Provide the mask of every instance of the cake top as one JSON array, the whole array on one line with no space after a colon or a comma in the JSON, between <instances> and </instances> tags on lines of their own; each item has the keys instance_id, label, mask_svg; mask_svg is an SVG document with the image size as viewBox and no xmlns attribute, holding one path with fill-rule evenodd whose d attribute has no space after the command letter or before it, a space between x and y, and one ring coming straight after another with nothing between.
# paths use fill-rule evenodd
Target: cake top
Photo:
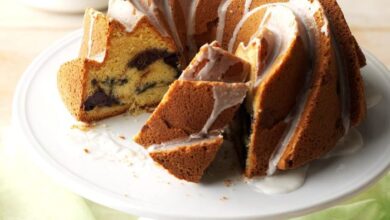
<instances>
[{"instance_id":1,"label":"cake top","mask_svg":"<svg viewBox=\"0 0 390 220\"><path fill-rule=\"evenodd\" d=\"M107 15L112 18L117 20L123 24L128 32L131 32L136 26L141 19L146 17L160 33L164 36L169 36L168 32L161 21L159 20L157 8L155 1L133 0L110 0Z\"/></svg>"},{"instance_id":2,"label":"cake top","mask_svg":"<svg viewBox=\"0 0 390 220\"><path fill-rule=\"evenodd\" d=\"M236 56L222 49L216 41L215 41L210 44L206 44L201 47L198 53L188 66L183 72L180 78L182 80L214 81L233 82L242 82L246 81L248 73L250 66L247 62Z\"/></svg>"}]
</instances>

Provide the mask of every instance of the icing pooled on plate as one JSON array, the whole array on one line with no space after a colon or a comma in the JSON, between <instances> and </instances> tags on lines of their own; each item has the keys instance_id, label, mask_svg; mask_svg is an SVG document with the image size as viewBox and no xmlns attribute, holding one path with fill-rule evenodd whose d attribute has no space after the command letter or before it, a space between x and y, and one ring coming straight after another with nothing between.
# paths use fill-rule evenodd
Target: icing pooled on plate
<instances>
[{"instance_id":1,"label":"icing pooled on plate","mask_svg":"<svg viewBox=\"0 0 390 220\"><path fill-rule=\"evenodd\" d=\"M353 154L357 152L362 148L363 148L364 144L363 138L360 132L355 128L351 128L347 134L339 140L334 149L322 158L325 159L335 157L345 156Z\"/></svg>"},{"instance_id":2,"label":"icing pooled on plate","mask_svg":"<svg viewBox=\"0 0 390 220\"><path fill-rule=\"evenodd\" d=\"M248 184L255 188L256 191L267 194L279 194L288 193L296 190L301 187L304 183L306 178L306 174L309 166L306 166L295 170L283 171L279 171L274 174L275 175L269 176L252 178L247 180Z\"/></svg>"}]
</instances>

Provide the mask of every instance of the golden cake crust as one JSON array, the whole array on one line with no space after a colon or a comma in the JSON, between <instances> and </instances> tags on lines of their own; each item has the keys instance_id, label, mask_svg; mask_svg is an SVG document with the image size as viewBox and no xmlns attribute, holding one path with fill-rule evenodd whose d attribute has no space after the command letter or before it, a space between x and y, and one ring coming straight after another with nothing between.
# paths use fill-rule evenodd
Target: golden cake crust
<instances>
[{"instance_id":1,"label":"golden cake crust","mask_svg":"<svg viewBox=\"0 0 390 220\"><path fill-rule=\"evenodd\" d=\"M86 73L85 64L86 60L79 58L80 59L73 60L66 63L61 66L58 74L57 81L58 88L62 99L64 103L68 109L71 113L73 115L79 120L80 120L84 117L81 111L81 104L83 100L84 94L84 90L86 82L85 71Z\"/></svg>"},{"instance_id":2,"label":"golden cake crust","mask_svg":"<svg viewBox=\"0 0 390 220\"><path fill-rule=\"evenodd\" d=\"M199 133L206 123L214 107L213 87L218 87L226 89L227 91L246 90L247 86L243 83L228 84L220 82L192 81L178 80L173 83L162 101L145 124L139 133L135 136L134 140L142 146L149 146L155 144L159 144L173 140L188 137L189 135ZM221 129L231 121L239 105L236 105L225 110L220 114L210 128L210 131Z\"/></svg>"},{"instance_id":3,"label":"golden cake crust","mask_svg":"<svg viewBox=\"0 0 390 220\"><path fill-rule=\"evenodd\" d=\"M223 34L221 45L222 45L222 48L227 49L228 47L229 42L237 25L240 21L244 15L245 7L245 0L232 0L229 5L227 9ZM286 2L289 0L252 0L252 1L247 10L251 10L262 5L271 3L280 2Z\"/></svg>"},{"instance_id":4,"label":"golden cake crust","mask_svg":"<svg viewBox=\"0 0 390 220\"><path fill-rule=\"evenodd\" d=\"M282 155L277 167L283 170L288 169L292 169L300 167L311 161L319 158L331 150L335 146L337 141L343 136L344 130L341 115L341 99L337 92L338 80L338 74L342 74L338 71L335 52L332 43L331 36L318 31L316 42L317 42L316 62L314 66L314 72L312 85L308 92L309 92L308 98L294 134L291 139ZM320 28L324 23L324 13L317 12L315 16L316 22Z\"/></svg>"},{"instance_id":5,"label":"golden cake crust","mask_svg":"<svg viewBox=\"0 0 390 220\"><path fill-rule=\"evenodd\" d=\"M350 92L351 126L358 126L364 119L366 115L366 107L364 87L364 83L361 75L360 68L365 65L365 57L352 34L346 21L342 11L336 0L319 0L323 6L328 18L331 23L332 34L336 41L346 66L346 70L348 75Z\"/></svg>"},{"instance_id":6,"label":"golden cake crust","mask_svg":"<svg viewBox=\"0 0 390 220\"><path fill-rule=\"evenodd\" d=\"M163 167L176 177L184 180L197 183L200 182L205 170L206 170L214 159L221 146L223 142L222 136L218 136L217 138L207 139L202 142L185 146L180 147L168 150L149 152L152 159Z\"/></svg>"},{"instance_id":7,"label":"golden cake crust","mask_svg":"<svg viewBox=\"0 0 390 220\"><path fill-rule=\"evenodd\" d=\"M285 130L287 125L284 120L292 110L296 103L296 98L299 94L305 80L305 76L308 72L309 58L308 52L303 47L302 39L298 37L291 42L291 46L281 60L275 63L274 67L270 71L270 76L263 81L264 86L261 86L254 91L254 100L252 104L254 105L253 120L251 128L252 133L249 138L247 165L245 172L246 176L250 177L258 175L265 175L268 168L268 162Z\"/></svg>"},{"instance_id":8,"label":"golden cake crust","mask_svg":"<svg viewBox=\"0 0 390 220\"><path fill-rule=\"evenodd\" d=\"M66 63L61 66L57 78L57 83L60 94L66 106L71 113L77 120L85 122L90 122L114 116L130 110L135 113L144 108L149 109L158 105L158 101L140 106L135 106L131 103L125 103L107 108L103 107L92 111L84 111L83 104L89 95L90 74L91 70L99 70L106 67L106 63L112 56L111 45L114 38L122 36L132 36L137 34L138 30L145 29L149 29L164 42L170 50L176 49L174 42L168 37L162 36L149 22L146 17L142 17L131 32L126 32L125 27L120 23L114 19L110 19L102 14L92 10L87 10L88 15L85 16L86 20L86 28L90 26L91 19L91 14L97 13L95 20L94 29L93 33L85 32L86 36L92 33L91 39L92 41L89 49L84 46L88 44L86 37L83 38L83 43L80 52L80 58ZM102 48L105 48L104 52L104 59L101 63L86 57L93 57L101 53ZM101 33L108 33L103 38Z\"/></svg>"},{"instance_id":9,"label":"golden cake crust","mask_svg":"<svg viewBox=\"0 0 390 220\"><path fill-rule=\"evenodd\" d=\"M296 134L288 145L278 165L278 169L292 169L300 167L311 161L319 158L332 149L336 143L344 134L342 119L335 120L334 115L339 115L341 110L335 98L335 91L337 91L337 83L335 82L338 76L334 73L343 74L336 68L337 63L336 56L334 49L338 49L344 59L347 76L349 81L351 109L350 116L351 122L351 126L356 126L364 119L366 112L366 107L364 93L364 87L360 72L360 66L362 63L362 57L359 61L359 48L356 48L356 44L342 13L336 1L332 0L321 0L324 9L334 29L331 36L335 38L335 42L328 40L321 40L321 45L320 49L323 53L322 57L328 57L329 63L325 65L327 75L315 78L314 85L311 92L310 101L306 106L302 119L298 127ZM329 47L332 43L334 47ZM326 49L325 45L331 49Z\"/></svg>"},{"instance_id":10,"label":"golden cake crust","mask_svg":"<svg viewBox=\"0 0 390 220\"><path fill-rule=\"evenodd\" d=\"M93 9L90 8L85 10L83 26L84 32L80 49L79 54L79 58L86 58L90 55L96 55L102 53L106 50L108 37L109 33L109 21L104 14ZM89 43L90 39L93 43L91 44Z\"/></svg>"},{"instance_id":11,"label":"golden cake crust","mask_svg":"<svg viewBox=\"0 0 390 220\"><path fill-rule=\"evenodd\" d=\"M86 94L86 90L87 76L88 68L101 65L95 61L79 58L78 59L70 61L62 65L58 73L57 82L59 91L61 95L63 102L70 112L77 120L88 123L105 118L111 117L125 112L128 110L129 106L125 105L121 106L114 106L110 108L110 111L106 111L102 110L97 114L90 114L82 109L82 104L85 100Z\"/></svg>"},{"instance_id":12,"label":"golden cake crust","mask_svg":"<svg viewBox=\"0 0 390 220\"><path fill-rule=\"evenodd\" d=\"M223 0L199 0L196 10L195 15L194 31L195 31L194 35L194 39L198 48L205 44L214 40L215 38L217 22L218 22L218 8L222 1Z\"/></svg>"},{"instance_id":13,"label":"golden cake crust","mask_svg":"<svg viewBox=\"0 0 390 220\"><path fill-rule=\"evenodd\" d=\"M190 63L188 67L183 71L181 78L188 80L196 80L215 81L219 81L228 83L241 82L245 82L248 80L248 76L250 72L251 66L248 62L233 54L228 52L220 47L219 43L215 41L210 44L206 44L201 47L198 52ZM209 79L197 79L200 72L208 63L215 61L214 68L210 70ZM220 77L210 77L215 72L221 69L224 70ZM213 53L212 58L209 57L209 53ZM227 69L225 65L230 65ZM214 59L213 61L209 59Z\"/></svg>"}]
</instances>

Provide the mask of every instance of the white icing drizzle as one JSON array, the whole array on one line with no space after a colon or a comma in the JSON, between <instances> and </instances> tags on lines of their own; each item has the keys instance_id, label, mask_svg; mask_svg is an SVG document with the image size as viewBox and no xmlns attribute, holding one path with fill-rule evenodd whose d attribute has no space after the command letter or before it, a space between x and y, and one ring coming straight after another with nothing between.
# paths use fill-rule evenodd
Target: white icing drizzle
<instances>
[{"instance_id":1,"label":"white icing drizzle","mask_svg":"<svg viewBox=\"0 0 390 220\"><path fill-rule=\"evenodd\" d=\"M188 16L188 19L186 19L187 33L187 45L189 48L189 53L191 58L197 51L196 45L193 37L195 33L195 27L196 11L199 1L200 0L192 0L190 4L189 10L187 7L188 12L187 10L184 14Z\"/></svg>"},{"instance_id":2,"label":"white icing drizzle","mask_svg":"<svg viewBox=\"0 0 390 220\"><path fill-rule=\"evenodd\" d=\"M296 190L304 184L306 177L308 166L306 166L301 168L293 170L283 171L279 171L272 176L258 177L253 178L246 181L250 186L254 187L255 190L265 194L283 194L291 192Z\"/></svg>"},{"instance_id":3,"label":"white icing drizzle","mask_svg":"<svg viewBox=\"0 0 390 220\"><path fill-rule=\"evenodd\" d=\"M168 31L164 28L156 15L157 11L157 7L154 1L127 0L110 0L107 15L112 18L118 21L125 26L127 32L131 32L139 21L146 16L153 26L159 31L162 36L169 36Z\"/></svg>"},{"instance_id":4,"label":"white icing drizzle","mask_svg":"<svg viewBox=\"0 0 390 220\"><path fill-rule=\"evenodd\" d=\"M316 0L312 2L305 0L290 0L289 2L283 3L275 3L265 4L255 8L244 14L240 21L235 28L232 37L229 42L228 49L231 53L234 48L233 48L238 36L238 34L241 29L249 17L261 10L265 8L278 5L286 7L293 11L295 15L299 18L303 20L303 24L307 25L306 21L310 21L309 24L313 26L306 26L308 30L315 28L316 24L312 21L314 16L319 10L323 10L321 4ZM328 21L324 16L324 23L321 29L324 34L328 35L328 29L329 25Z\"/></svg>"},{"instance_id":5,"label":"white icing drizzle","mask_svg":"<svg viewBox=\"0 0 390 220\"><path fill-rule=\"evenodd\" d=\"M258 75L254 85L255 87L259 86L265 77L268 76L269 71L276 60L279 56L287 51L290 40L294 38L298 34L299 28L294 16L286 7L278 5L274 5L269 7L265 13L263 20L259 27L257 31L252 37L251 41L259 37L266 39L268 44L269 44L269 48L272 48L272 53L268 53L265 62L265 66ZM301 37L305 35L304 33L301 33ZM290 22L292 18L294 22Z\"/></svg>"},{"instance_id":6,"label":"white icing drizzle","mask_svg":"<svg viewBox=\"0 0 390 220\"><path fill-rule=\"evenodd\" d=\"M200 56L197 61L201 62L201 61L205 60L209 60L208 61L204 67L198 72L197 77L198 80L205 80L209 77L211 69L216 65L218 55L220 55L209 45L207 45L207 53L206 50L203 54L203 56ZM221 76L223 72L221 70ZM205 57L206 56L208 57Z\"/></svg>"},{"instance_id":7,"label":"white icing drizzle","mask_svg":"<svg viewBox=\"0 0 390 220\"><path fill-rule=\"evenodd\" d=\"M106 51L104 51L102 52L90 57L88 57L88 59L93 60L97 62L102 63L104 61L106 53Z\"/></svg>"},{"instance_id":8,"label":"white icing drizzle","mask_svg":"<svg viewBox=\"0 0 390 220\"><path fill-rule=\"evenodd\" d=\"M317 12L321 11L324 16L325 14L326 15L321 4L318 0L315 0L311 2L307 0L291 0L287 3L293 11L297 14L297 16L301 18L305 21L309 21L309 26L307 26L309 30L315 28L316 28L317 24L313 21L315 16ZM323 18L324 23L320 29L322 33L328 36L329 24L328 20L325 15Z\"/></svg>"},{"instance_id":9,"label":"white icing drizzle","mask_svg":"<svg viewBox=\"0 0 390 220\"><path fill-rule=\"evenodd\" d=\"M312 75L312 69L307 75L303 89L303 95L299 97L298 102L291 113L285 120L285 122L290 124L283 136L274 153L271 157L269 161L269 166L267 171L267 175L273 175L277 169L277 165L281 158L288 144L295 133L302 115L309 96L310 91L310 87ZM313 17L318 10L322 10L322 7L317 0L312 3L306 1L294 0L290 0L289 4L292 9L298 16L302 20L307 22L301 22L304 24L308 34L310 46L313 50L316 46L313 40L314 36L313 30L315 30L316 24ZM328 21L323 23L326 25L329 25ZM314 53L312 51L312 57L314 57ZM303 1L307 4L302 4ZM327 19L324 17L325 21Z\"/></svg>"},{"instance_id":10,"label":"white icing drizzle","mask_svg":"<svg viewBox=\"0 0 390 220\"><path fill-rule=\"evenodd\" d=\"M175 23L173 15L173 10L169 3L169 0L161 0L157 2L163 2L163 11L165 15L165 17L168 23L170 29L173 36L172 36L181 54L183 51L183 46L181 42L181 40L179 36L178 30Z\"/></svg>"},{"instance_id":11,"label":"white icing drizzle","mask_svg":"<svg viewBox=\"0 0 390 220\"><path fill-rule=\"evenodd\" d=\"M259 62L255 62L255 66L251 65L251 72L254 72L258 74L261 70L260 69L262 65L263 67L267 59L260 59L258 56L259 53L256 54L256 57L250 57L248 54L248 51L253 48L258 49L261 47L261 42L259 38L254 38L246 45L245 46L243 42L240 43L238 48L243 49L241 50L245 53L241 54L240 53L240 57L245 59L245 60L249 61L252 59L250 58L254 58ZM237 56L237 51L236 54Z\"/></svg>"},{"instance_id":12,"label":"white icing drizzle","mask_svg":"<svg viewBox=\"0 0 390 220\"><path fill-rule=\"evenodd\" d=\"M228 71L230 67L240 61L237 59L232 59L226 56L224 56L220 48L216 47L216 42L210 44L206 44L199 50L204 52L195 57L194 61L184 70L180 78L180 79L187 80L212 81L221 81L224 74ZM195 73L196 67L204 61L208 62L197 72L199 73Z\"/></svg>"},{"instance_id":13,"label":"white icing drizzle","mask_svg":"<svg viewBox=\"0 0 390 220\"><path fill-rule=\"evenodd\" d=\"M228 45L228 51L230 52L234 52L233 49L235 48L233 48L238 36L238 34L242 27L249 17L261 10L273 4L267 4L258 7L252 10L248 13L244 14L244 15L237 25L236 26L234 30L231 38Z\"/></svg>"},{"instance_id":14,"label":"white icing drizzle","mask_svg":"<svg viewBox=\"0 0 390 220\"><path fill-rule=\"evenodd\" d=\"M135 7L131 2L122 0L110 0L107 14L109 17L118 21L125 27L127 32L131 32L136 25L140 19L144 17L144 14L135 8Z\"/></svg>"},{"instance_id":15,"label":"white icing drizzle","mask_svg":"<svg viewBox=\"0 0 390 220\"><path fill-rule=\"evenodd\" d=\"M95 20L97 16L97 12L93 11L89 16L89 24L88 41L88 49L87 56L85 57L90 58L91 56L92 49L93 43L93 36L94 26Z\"/></svg>"},{"instance_id":16,"label":"white icing drizzle","mask_svg":"<svg viewBox=\"0 0 390 220\"><path fill-rule=\"evenodd\" d=\"M160 144L151 145L151 146L147 148L147 151L150 152L162 151L179 148L182 147L186 147L190 145L193 145L208 141L208 140L212 140L220 138L223 138L222 135L217 134L219 135L199 136L192 136L182 139L178 139Z\"/></svg>"},{"instance_id":17,"label":"white icing drizzle","mask_svg":"<svg viewBox=\"0 0 390 220\"><path fill-rule=\"evenodd\" d=\"M274 15L274 9L278 6L276 5L272 5L268 7L267 6L266 11L260 24L255 33L251 36L251 40L252 40L256 38L266 37L264 36L259 36L266 27L268 30L277 29L279 28L273 28L273 26L279 27L278 26L281 24L277 24L280 22L277 16ZM274 21L271 18L277 19L278 21L279 22ZM283 18L285 17L283 13L281 13L281 15ZM284 23L283 21L282 23Z\"/></svg>"},{"instance_id":18,"label":"white icing drizzle","mask_svg":"<svg viewBox=\"0 0 390 220\"><path fill-rule=\"evenodd\" d=\"M339 140L333 150L332 150L321 159L326 159L335 157L346 156L351 155L357 152L361 149L363 148L364 144L363 138L360 132L355 128L351 128L348 133Z\"/></svg>"},{"instance_id":19,"label":"white icing drizzle","mask_svg":"<svg viewBox=\"0 0 390 220\"><path fill-rule=\"evenodd\" d=\"M152 24L162 35L163 36L169 36L169 35L166 29L165 29L157 16L157 10L158 8L154 0L143 1L139 0L130 0L137 9L147 16L149 20ZM160 1L162 0L158 0Z\"/></svg>"},{"instance_id":20,"label":"white icing drizzle","mask_svg":"<svg viewBox=\"0 0 390 220\"><path fill-rule=\"evenodd\" d=\"M324 19L324 23L325 22L323 26L321 28L321 33L325 34L326 35L330 34L329 33L329 24L328 19Z\"/></svg>"},{"instance_id":21,"label":"white icing drizzle","mask_svg":"<svg viewBox=\"0 0 390 220\"><path fill-rule=\"evenodd\" d=\"M93 60L97 62L102 63L104 60L106 52L105 50L97 54L92 54L93 43L93 33L94 29L95 21L99 13L100 12L95 11L91 11L91 12L89 15L89 30L88 34L87 53L86 58L90 60Z\"/></svg>"},{"instance_id":22,"label":"white icing drizzle","mask_svg":"<svg viewBox=\"0 0 390 220\"><path fill-rule=\"evenodd\" d=\"M250 11L251 3L252 5L252 0L247 0L245 1L244 10L244 14L248 13Z\"/></svg>"},{"instance_id":23,"label":"white icing drizzle","mask_svg":"<svg viewBox=\"0 0 390 220\"><path fill-rule=\"evenodd\" d=\"M296 129L298 128L298 124L300 120L303 113L306 102L309 95L309 88L306 87L303 97L304 98L301 98L297 106L298 106L298 110L296 111L293 110L294 113L293 113L285 119L285 122L290 124L286 131L283 135L280 142L276 148L275 153L270 157L267 173L267 175L272 175L276 172L277 168L277 166L288 144L295 133Z\"/></svg>"},{"instance_id":24,"label":"white icing drizzle","mask_svg":"<svg viewBox=\"0 0 390 220\"><path fill-rule=\"evenodd\" d=\"M219 19L217 28L216 39L219 43L222 43L223 39L224 30L225 26L226 16L227 10L230 5L232 1L233 0L223 0L219 6L218 11L218 17Z\"/></svg>"},{"instance_id":25,"label":"white icing drizzle","mask_svg":"<svg viewBox=\"0 0 390 220\"><path fill-rule=\"evenodd\" d=\"M227 91L225 87L214 86L213 89L213 94L214 100L213 109L210 115L210 116L204 126L200 132L201 135L207 134L209 130L213 124L217 119L221 113L225 110L235 106L241 104L246 96L247 90L248 89L242 89L228 90Z\"/></svg>"}]
</instances>

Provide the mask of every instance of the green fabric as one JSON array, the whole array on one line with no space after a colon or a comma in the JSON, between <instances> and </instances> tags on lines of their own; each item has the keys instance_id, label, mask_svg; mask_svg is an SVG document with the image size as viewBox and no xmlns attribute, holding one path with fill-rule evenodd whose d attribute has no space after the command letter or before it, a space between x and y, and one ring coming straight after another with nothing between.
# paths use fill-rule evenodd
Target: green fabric
<instances>
[{"instance_id":1,"label":"green fabric","mask_svg":"<svg viewBox=\"0 0 390 220\"><path fill-rule=\"evenodd\" d=\"M325 219L340 220L390 220L390 173L379 182L368 190L359 195L346 203L345 204L303 217L297 218L292 219L294 220L321 220Z\"/></svg>"},{"instance_id":2,"label":"green fabric","mask_svg":"<svg viewBox=\"0 0 390 220\"><path fill-rule=\"evenodd\" d=\"M106 220L134 220L138 218L102 206L82 198L68 191L41 172L32 162L20 145L16 144L14 136L9 132L2 132L3 134L0 140L0 220ZM321 220L325 219L340 220L356 219L369 220L373 219L378 220L390 219L390 175L388 175L373 187L345 204L317 213L294 219L295 220Z\"/></svg>"},{"instance_id":3,"label":"green fabric","mask_svg":"<svg viewBox=\"0 0 390 220\"><path fill-rule=\"evenodd\" d=\"M11 131L3 131L0 141L0 220L112 220L134 220L138 218L102 206L84 199L66 190L40 171L17 142L17 138Z\"/></svg>"}]
</instances>

